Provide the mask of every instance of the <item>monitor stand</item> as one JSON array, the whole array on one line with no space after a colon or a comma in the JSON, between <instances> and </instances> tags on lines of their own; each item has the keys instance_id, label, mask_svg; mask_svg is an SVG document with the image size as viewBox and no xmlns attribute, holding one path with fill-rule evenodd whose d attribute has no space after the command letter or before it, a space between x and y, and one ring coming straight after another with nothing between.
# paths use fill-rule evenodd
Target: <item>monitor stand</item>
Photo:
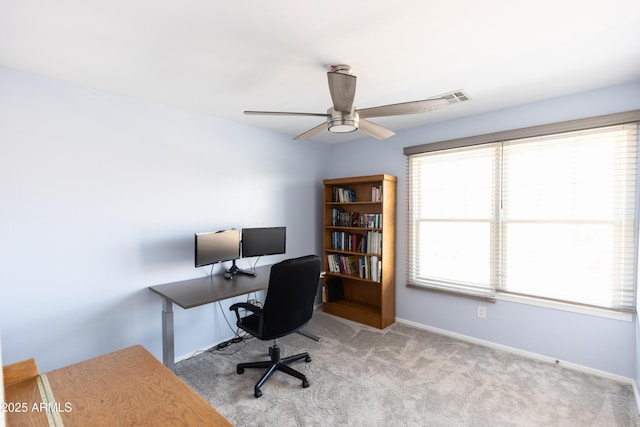
<instances>
[{"instance_id":1,"label":"monitor stand","mask_svg":"<svg viewBox=\"0 0 640 427\"><path fill-rule=\"evenodd\" d=\"M254 277L256 277L256 275L255 271L243 270L236 266L236 259L232 260L232 265L224 274L224 278L227 279L231 279L234 275L238 274L242 274Z\"/></svg>"}]
</instances>

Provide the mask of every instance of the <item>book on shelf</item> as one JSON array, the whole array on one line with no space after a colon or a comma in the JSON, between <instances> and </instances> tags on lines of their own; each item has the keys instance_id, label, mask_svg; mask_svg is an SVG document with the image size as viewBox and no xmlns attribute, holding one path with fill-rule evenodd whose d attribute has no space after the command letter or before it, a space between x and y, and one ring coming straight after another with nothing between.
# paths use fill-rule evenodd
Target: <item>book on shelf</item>
<instances>
[{"instance_id":1,"label":"book on shelf","mask_svg":"<svg viewBox=\"0 0 640 427\"><path fill-rule=\"evenodd\" d=\"M363 246L363 241L364 235L357 233L352 233L340 231L333 231L332 234L332 249L354 252L365 252L362 250Z\"/></svg>"},{"instance_id":2,"label":"book on shelf","mask_svg":"<svg viewBox=\"0 0 640 427\"><path fill-rule=\"evenodd\" d=\"M351 188L341 187L335 186L332 190L332 201L345 203L346 202L357 202L356 191ZM371 191L371 202L381 202L383 199L382 190L382 186L372 186Z\"/></svg>"},{"instance_id":3,"label":"book on shelf","mask_svg":"<svg viewBox=\"0 0 640 427\"><path fill-rule=\"evenodd\" d=\"M383 200L382 195L382 186L372 186L371 200L375 202L380 202Z\"/></svg>"},{"instance_id":4,"label":"book on shelf","mask_svg":"<svg viewBox=\"0 0 640 427\"><path fill-rule=\"evenodd\" d=\"M339 208L332 208L331 215L331 226L351 227L372 228L382 228L382 213L369 213L347 212L346 210Z\"/></svg>"},{"instance_id":5,"label":"book on shelf","mask_svg":"<svg viewBox=\"0 0 640 427\"><path fill-rule=\"evenodd\" d=\"M366 228L382 228L382 214L370 214L364 213L366 214L360 214L359 222L361 227Z\"/></svg>"},{"instance_id":6,"label":"book on shelf","mask_svg":"<svg viewBox=\"0 0 640 427\"><path fill-rule=\"evenodd\" d=\"M333 198L332 196L334 202L357 202L356 195L356 191L350 188L337 187L333 187Z\"/></svg>"},{"instance_id":7,"label":"book on shelf","mask_svg":"<svg viewBox=\"0 0 640 427\"><path fill-rule=\"evenodd\" d=\"M382 231L370 230L363 234L357 232L353 233L342 231L333 231L331 234L331 248L337 250L353 252L357 252L381 255L382 247Z\"/></svg>"},{"instance_id":8,"label":"book on shelf","mask_svg":"<svg viewBox=\"0 0 640 427\"><path fill-rule=\"evenodd\" d=\"M344 299L344 287L342 281L342 279L338 277L330 278L324 285L323 292L323 302L332 302Z\"/></svg>"},{"instance_id":9,"label":"book on shelf","mask_svg":"<svg viewBox=\"0 0 640 427\"><path fill-rule=\"evenodd\" d=\"M358 227L360 223L360 215L356 212L348 212L343 209L333 208L332 211L332 226L354 227Z\"/></svg>"},{"instance_id":10,"label":"book on shelf","mask_svg":"<svg viewBox=\"0 0 640 427\"><path fill-rule=\"evenodd\" d=\"M328 254L327 257L328 265L330 273L339 274L353 275L357 274L361 279L365 279L380 282L381 278L381 259L376 255L369 255L357 256L337 254Z\"/></svg>"},{"instance_id":11,"label":"book on shelf","mask_svg":"<svg viewBox=\"0 0 640 427\"><path fill-rule=\"evenodd\" d=\"M376 282L380 282L381 278L381 261L377 256L374 255L370 256L364 256L359 259L359 278L371 280Z\"/></svg>"},{"instance_id":12,"label":"book on shelf","mask_svg":"<svg viewBox=\"0 0 640 427\"><path fill-rule=\"evenodd\" d=\"M333 273L354 274L358 272L356 265L357 265L357 257L352 255L330 254L328 256L329 271Z\"/></svg>"}]
</instances>

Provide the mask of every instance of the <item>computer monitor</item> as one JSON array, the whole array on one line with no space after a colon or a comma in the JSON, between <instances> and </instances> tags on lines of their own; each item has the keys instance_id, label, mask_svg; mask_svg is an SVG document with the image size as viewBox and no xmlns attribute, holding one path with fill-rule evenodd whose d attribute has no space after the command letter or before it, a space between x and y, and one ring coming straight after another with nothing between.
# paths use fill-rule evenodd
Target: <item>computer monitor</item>
<instances>
[{"instance_id":1,"label":"computer monitor","mask_svg":"<svg viewBox=\"0 0 640 427\"><path fill-rule=\"evenodd\" d=\"M284 254L286 249L286 227L281 227L247 228L242 229L242 258L269 255Z\"/></svg>"},{"instance_id":2,"label":"computer monitor","mask_svg":"<svg viewBox=\"0 0 640 427\"><path fill-rule=\"evenodd\" d=\"M241 257L240 246L240 241L241 235L240 230L233 229L214 232L204 232L195 234L195 267L200 267L226 261L234 261Z\"/></svg>"}]
</instances>

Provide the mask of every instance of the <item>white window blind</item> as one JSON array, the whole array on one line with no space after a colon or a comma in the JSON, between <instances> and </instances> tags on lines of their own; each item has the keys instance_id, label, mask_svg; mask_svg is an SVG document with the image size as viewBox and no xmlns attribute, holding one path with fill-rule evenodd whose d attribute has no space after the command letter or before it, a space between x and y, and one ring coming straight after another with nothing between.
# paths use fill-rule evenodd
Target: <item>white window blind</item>
<instances>
[{"instance_id":1,"label":"white window blind","mask_svg":"<svg viewBox=\"0 0 640 427\"><path fill-rule=\"evenodd\" d=\"M621 311L633 311L635 304L636 237L636 167L638 132L637 121L609 126L473 145L410 154L408 158L409 204L409 284L491 298L495 292L529 296Z\"/></svg>"},{"instance_id":2,"label":"white window blind","mask_svg":"<svg viewBox=\"0 0 640 427\"><path fill-rule=\"evenodd\" d=\"M447 150L411 156L409 160L410 215L409 252L409 280L413 284L481 296L492 296L495 286L496 262L494 242L497 215L495 198L499 188L496 159L500 149L499 143L468 148Z\"/></svg>"},{"instance_id":3,"label":"white window blind","mask_svg":"<svg viewBox=\"0 0 640 427\"><path fill-rule=\"evenodd\" d=\"M633 309L634 302L634 273L636 153L637 124L628 124L508 142L504 144L503 163L502 224L503 230L500 289L508 292L621 310Z\"/></svg>"}]
</instances>

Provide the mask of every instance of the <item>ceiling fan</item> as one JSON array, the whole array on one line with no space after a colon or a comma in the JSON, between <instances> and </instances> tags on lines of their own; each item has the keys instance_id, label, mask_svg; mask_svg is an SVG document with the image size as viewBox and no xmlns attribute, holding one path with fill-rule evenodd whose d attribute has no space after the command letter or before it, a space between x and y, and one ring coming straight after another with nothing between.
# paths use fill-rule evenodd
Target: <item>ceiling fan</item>
<instances>
[{"instance_id":1,"label":"ceiling fan","mask_svg":"<svg viewBox=\"0 0 640 427\"><path fill-rule=\"evenodd\" d=\"M325 113L279 112L261 111L243 111L248 115L276 115L299 116L315 116L327 118L325 122L295 137L294 140L300 140L309 138L324 130L336 133L344 133L359 130L373 137L381 140L392 136L396 133L367 119L369 118L414 114L428 112L445 108L449 101L446 96L442 96L419 101L407 102L360 109L353 106L356 86L356 77L352 72L352 68L348 65L331 65L327 73L329 88L333 104ZM464 95L465 101L469 98L462 92L458 92Z\"/></svg>"}]
</instances>

